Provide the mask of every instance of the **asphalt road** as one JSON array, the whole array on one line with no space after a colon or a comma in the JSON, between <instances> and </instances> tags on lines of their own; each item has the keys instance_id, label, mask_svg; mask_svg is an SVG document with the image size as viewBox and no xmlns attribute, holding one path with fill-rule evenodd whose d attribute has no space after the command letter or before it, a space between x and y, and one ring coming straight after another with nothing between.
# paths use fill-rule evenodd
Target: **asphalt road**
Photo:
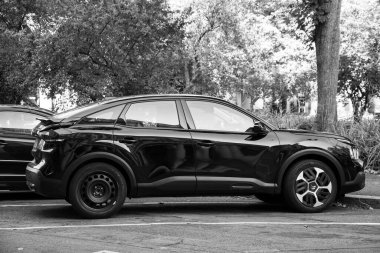
<instances>
[{"instance_id":1,"label":"asphalt road","mask_svg":"<svg viewBox=\"0 0 380 253\"><path fill-rule=\"evenodd\" d=\"M294 213L281 206L269 205L255 199L239 198L156 198L127 201L121 212L113 218L100 220L85 220L78 217L67 203L61 200L49 200L38 198L31 194L11 195L1 194L0 199L0 252L168 252L274 252L283 251L296 252L315 251L338 252L378 252L380 248L380 209L369 210L353 206L334 206L324 213L314 214L306 214Z\"/></svg>"}]
</instances>

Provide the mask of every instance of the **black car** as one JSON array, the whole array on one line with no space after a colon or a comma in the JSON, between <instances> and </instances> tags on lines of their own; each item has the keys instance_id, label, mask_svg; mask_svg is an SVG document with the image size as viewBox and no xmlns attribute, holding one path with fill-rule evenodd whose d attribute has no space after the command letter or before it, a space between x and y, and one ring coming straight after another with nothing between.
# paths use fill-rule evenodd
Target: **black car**
<instances>
[{"instance_id":1,"label":"black car","mask_svg":"<svg viewBox=\"0 0 380 253\"><path fill-rule=\"evenodd\" d=\"M228 102L211 97L188 95L152 95L119 98L109 100L79 108L54 116L44 121L32 131L37 138L33 150L34 159L27 167L27 182L30 189L44 196L64 198L84 217L93 218L104 218L115 214L122 206L126 197L131 198L149 196L243 195L254 195L265 201L272 202L279 199L284 201L297 211L306 212L318 212L328 207L338 195L364 188L365 176L358 152L350 140L344 137L326 133L290 130L280 130L261 119Z\"/></svg>"},{"instance_id":2,"label":"black car","mask_svg":"<svg viewBox=\"0 0 380 253\"><path fill-rule=\"evenodd\" d=\"M0 105L0 191L21 190L28 190L25 177L25 167L33 158L31 153L35 138L31 136L31 130L40 122L37 118L45 119L53 114L52 112L39 108L17 105Z\"/></svg>"}]
</instances>

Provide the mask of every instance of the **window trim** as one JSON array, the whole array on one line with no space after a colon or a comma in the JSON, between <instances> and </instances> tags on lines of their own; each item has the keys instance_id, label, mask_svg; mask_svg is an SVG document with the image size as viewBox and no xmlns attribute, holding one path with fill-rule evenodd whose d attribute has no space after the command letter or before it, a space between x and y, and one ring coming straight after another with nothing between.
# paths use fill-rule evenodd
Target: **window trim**
<instances>
[{"instance_id":1,"label":"window trim","mask_svg":"<svg viewBox=\"0 0 380 253\"><path fill-rule=\"evenodd\" d=\"M165 101L174 102L177 113L177 118L179 123L179 127L142 127L128 126L125 124L121 124L117 123L118 121L117 119L116 121L116 125L122 126L127 128L136 129L164 130L168 130L183 131L183 130L188 131L188 129L186 126L186 122L185 117L183 114L183 109L180 103L179 99L173 98L163 99L161 98L159 99L137 100L128 102L126 106L120 115L118 119L121 117L125 117L123 118L124 122L126 120L125 116L126 114L129 110L132 104L144 103L155 102L163 102Z\"/></svg>"}]
</instances>

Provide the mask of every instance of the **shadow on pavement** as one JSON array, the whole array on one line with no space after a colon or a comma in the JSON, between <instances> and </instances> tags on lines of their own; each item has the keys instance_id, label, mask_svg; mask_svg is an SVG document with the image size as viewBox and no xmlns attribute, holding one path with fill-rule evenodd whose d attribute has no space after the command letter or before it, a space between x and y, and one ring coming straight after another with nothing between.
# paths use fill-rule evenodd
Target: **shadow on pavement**
<instances>
[{"instance_id":1,"label":"shadow on pavement","mask_svg":"<svg viewBox=\"0 0 380 253\"><path fill-rule=\"evenodd\" d=\"M189 214L193 214L228 213L235 214L239 213L254 212L256 213L261 212L286 212L290 210L284 206L280 205L273 205L261 202L249 203L189 203L177 203L149 205L124 206L122 210L119 213L119 215L144 215L148 213L157 214L170 214L174 213Z\"/></svg>"},{"instance_id":2,"label":"shadow on pavement","mask_svg":"<svg viewBox=\"0 0 380 253\"><path fill-rule=\"evenodd\" d=\"M159 215L171 215L175 214L180 215L189 215L194 214L198 215L221 214L229 214L237 215L241 214L270 212L281 213L292 212L287 208L280 205L274 205L263 203L193 203L189 203L151 204L127 204L121 209L119 213L114 216L116 218L122 218L122 216L129 217ZM41 218L66 219L84 219L77 215L72 206L56 206L54 207L44 207L34 211L35 215Z\"/></svg>"},{"instance_id":3,"label":"shadow on pavement","mask_svg":"<svg viewBox=\"0 0 380 253\"><path fill-rule=\"evenodd\" d=\"M71 219L75 220L78 219L84 219L78 215L71 206L56 206L58 207L53 207L45 208L47 207L42 208L42 207L37 210L34 211L34 214L40 218L64 219L64 220Z\"/></svg>"},{"instance_id":4,"label":"shadow on pavement","mask_svg":"<svg viewBox=\"0 0 380 253\"><path fill-rule=\"evenodd\" d=\"M29 191L24 191L26 192L1 192L0 195L0 200L31 200L48 199Z\"/></svg>"}]
</instances>

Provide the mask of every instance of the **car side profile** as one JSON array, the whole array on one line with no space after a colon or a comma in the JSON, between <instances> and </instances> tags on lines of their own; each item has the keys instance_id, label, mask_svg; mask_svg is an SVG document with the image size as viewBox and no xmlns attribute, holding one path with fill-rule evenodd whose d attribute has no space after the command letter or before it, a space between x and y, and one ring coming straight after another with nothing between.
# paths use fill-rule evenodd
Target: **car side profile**
<instances>
[{"instance_id":1,"label":"car side profile","mask_svg":"<svg viewBox=\"0 0 380 253\"><path fill-rule=\"evenodd\" d=\"M52 112L39 108L27 106L15 105L0 105L0 191L29 190L26 184L25 171L25 167L33 158L31 153L35 138L31 136L32 129L40 122L37 118L45 119L53 114Z\"/></svg>"},{"instance_id":2,"label":"car side profile","mask_svg":"<svg viewBox=\"0 0 380 253\"><path fill-rule=\"evenodd\" d=\"M282 200L296 211L305 212L318 212L327 208L340 195L364 188L365 178L362 164L357 150L351 141L344 137L327 133L296 130L285 130L276 128L262 119L226 101L212 97L192 95L146 95L119 98L107 100L55 115L41 122L32 132L36 139L32 153L35 159L27 165L27 184L31 190L48 197L65 198L81 216L88 218L105 218L117 213L123 205L126 197L131 198L151 196L171 196L254 195L267 202Z\"/></svg>"}]
</instances>

